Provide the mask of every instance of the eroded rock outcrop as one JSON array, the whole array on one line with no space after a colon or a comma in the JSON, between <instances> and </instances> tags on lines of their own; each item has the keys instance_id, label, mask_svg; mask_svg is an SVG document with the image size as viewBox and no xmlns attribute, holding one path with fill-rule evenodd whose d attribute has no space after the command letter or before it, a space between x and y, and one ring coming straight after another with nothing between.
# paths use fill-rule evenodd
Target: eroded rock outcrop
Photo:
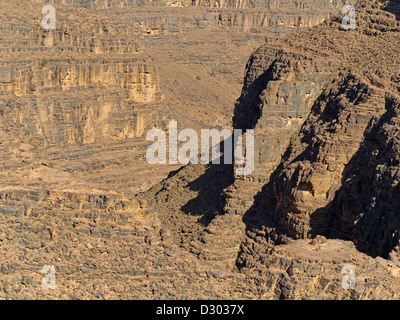
<instances>
[{"instance_id":1,"label":"eroded rock outcrop","mask_svg":"<svg viewBox=\"0 0 400 320\"><path fill-rule=\"evenodd\" d=\"M311 30L296 39L289 36L286 40L288 47L281 43L281 51L273 50L275 44L267 45L254 54L249 62L245 87L236 107L235 126L239 128L256 128L258 166L253 178L257 179L260 174L268 181L256 196L254 203L245 214L245 218L252 227L249 231L254 242L250 241L247 248L264 237L256 231L262 224L269 230L264 232L266 244L285 243L287 238L309 238L319 234L334 238L351 239L356 245L357 249L373 256L394 257L399 250L397 188L397 148L398 132L396 128L399 101L397 73L399 61L392 53L400 50L395 39L400 29L395 4L360 1L358 9L359 22L357 31L344 32L337 18ZM293 86L285 96L278 90L274 90L277 73L284 76L289 69L299 77L303 74L293 67L303 62L299 54L296 62L288 59L286 64L280 65L282 59L292 56L294 52L307 56L315 63L321 59L325 61L325 74L317 80L308 101L301 101L305 108L291 116L297 116L297 125L284 127L288 131L283 131L269 112L277 108L280 122L284 122L287 113L285 105L274 107L280 97L294 96L300 90ZM245 265L251 255L244 245L241 263ZM270 147L275 138L284 141L283 149ZM263 116L269 123L265 132L257 129L263 122ZM264 159L269 163L270 159L275 160L275 166L261 168ZM377 48L385 48L386 52L379 53L379 63L375 62ZM285 83L289 88L295 76L291 76ZM312 69L311 74L318 78L319 73ZM377 34L385 34L383 38L376 38ZM244 184L237 178L235 184ZM299 96L305 99L303 91ZM263 141L267 147L263 150Z\"/></svg>"},{"instance_id":2,"label":"eroded rock outcrop","mask_svg":"<svg viewBox=\"0 0 400 320\"><path fill-rule=\"evenodd\" d=\"M164 2L56 0L35 2L34 9L21 18L17 4L2 1L6 12L17 20L1 23L0 112L0 146L3 186L0 191L0 251L4 258L0 263L0 298L138 299L142 298L179 299L193 298L206 299L398 299L399 275L398 159L399 65L398 55L399 9L393 2L359 1L357 7L357 30L342 31L340 16L328 18L341 10L342 2L308 1ZM233 122L234 128L254 128L256 132L256 171L244 180L234 176L231 165L189 165L170 173L168 177L145 193L133 197L129 188L138 176L163 178L169 170L157 171L143 160L144 134L150 127L164 128L168 120L175 116L186 126L212 124L230 98L226 91L235 89L225 84L238 82L240 55L252 50L247 37L272 39L295 28L298 32L267 43L254 52L248 63L242 94L236 105ZM51 32L40 30L40 10L43 4L58 5L58 28ZM45 265L56 265L59 287L53 292L42 290L40 269ZM216 43L229 48L233 63L221 63L218 49L212 55L204 49L215 30L230 37L210 39L210 48ZM357 279L356 289L347 290L342 286L345 266L355 268ZM69 23L71 12L80 29ZM299 29L323 23L309 30ZM176 44L184 46L173 51Z\"/></svg>"}]
</instances>

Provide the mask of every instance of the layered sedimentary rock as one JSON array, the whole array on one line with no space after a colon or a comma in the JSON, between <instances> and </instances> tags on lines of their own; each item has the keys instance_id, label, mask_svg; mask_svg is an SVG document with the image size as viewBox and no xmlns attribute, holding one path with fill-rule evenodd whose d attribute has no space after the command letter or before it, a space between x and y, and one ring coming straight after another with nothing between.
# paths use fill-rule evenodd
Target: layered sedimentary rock
<instances>
[{"instance_id":1,"label":"layered sedimentary rock","mask_svg":"<svg viewBox=\"0 0 400 320\"><path fill-rule=\"evenodd\" d=\"M199 130L205 127L229 126L232 103L238 94L243 79L243 65L252 49L262 43L265 38L274 38L295 28L311 27L340 10L340 2L327 6L309 2L300 11L296 3L237 5L232 3L218 7L211 3L182 3L129 1L44 1L34 0L21 3L27 12L22 16L16 3L5 2L3 7L7 14L2 16L1 33L0 92L3 97L2 112L12 121L4 129L25 137L24 143L34 143L37 156L50 165L87 179L97 185L111 182L112 188L119 184L129 193L148 187L174 167L154 166L153 178L149 174L152 170L145 162L146 134L153 127L165 129L169 120L178 120L180 128L190 127ZM43 16L42 9L44 5L54 5L56 12L56 30L45 30L41 27ZM116 168L125 169L120 178L112 179ZM135 168L139 168L143 178L135 173ZM105 154L105 160L98 159L100 154ZM114 162L109 157L118 155ZM79 170L82 161L86 164Z\"/></svg>"},{"instance_id":2,"label":"layered sedimentary rock","mask_svg":"<svg viewBox=\"0 0 400 320\"><path fill-rule=\"evenodd\" d=\"M347 237L353 240L359 248L373 255L387 256L391 255L396 256L399 251L399 218L398 214L399 148L398 128L400 99L388 96L384 112L380 119L373 124L366 134L363 143L346 166L343 175L343 183L338 190L331 207L324 214L330 215L333 226L332 234Z\"/></svg>"},{"instance_id":3,"label":"layered sedimentary rock","mask_svg":"<svg viewBox=\"0 0 400 320\"><path fill-rule=\"evenodd\" d=\"M381 3L360 2L358 31L343 31L339 19L333 20L304 34L304 38L287 38L288 48L283 43L279 52L266 46L254 54L250 60L244 90L235 110L235 126L239 128L256 128L258 165L252 178L263 176L268 181L255 199L254 204L245 215L266 214L272 227L275 223L286 234L295 238L306 238L321 234L332 237L340 237L354 241L358 249L373 255L388 257L390 252L399 250L398 222L396 213L397 167L396 141L397 137L396 125L399 99L397 73L399 61L392 53L398 51L398 43L394 40L399 31L399 24L393 5L383 6L390 12L379 10ZM306 93L296 77L304 78L303 69L299 72L294 66L302 65L304 56L308 57L310 66L317 65L321 59L326 62L317 68L308 68L315 81L308 78L307 84L313 84ZM299 104L305 107L295 108L292 114L288 113L286 103L293 105L292 97L304 99ZM279 76L289 74L282 86L290 87L286 92L277 90ZM376 47L386 51L378 54L382 59L376 60ZM285 57L293 57L293 52L301 52L296 60ZM299 83L300 87L290 86L293 81ZM286 58L286 64L281 65L279 61ZM276 106L279 99L283 102L281 106ZM377 35L386 35L379 39Z\"/></svg>"},{"instance_id":4,"label":"layered sedimentary rock","mask_svg":"<svg viewBox=\"0 0 400 320\"><path fill-rule=\"evenodd\" d=\"M221 240L234 237L240 244L236 265L256 290L259 298L272 299L397 299L399 280L399 251L397 187L398 179L397 124L399 99L398 58L400 24L398 20L398 7L392 2L360 1L357 6L357 30L343 30L342 17L338 16L315 28L268 43L255 51L248 62L242 95L237 101L233 121L234 128L255 129L256 149L256 169L249 177L234 177L232 167L209 166L204 172L187 166L150 191L149 198L156 207L164 211L160 216L166 226L177 217L188 220L187 226L180 226L179 238L192 231L187 249L205 260L212 256L210 241L218 244L220 254L216 260L230 265L232 245ZM353 291L343 288L344 268L354 268L358 283ZM207 200L214 205L202 214L195 208ZM203 231L189 226L196 221L206 227ZM166 199L175 199L173 208L163 205ZM209 181L210 188L203 187L204 181ZM180 194L185 195L181 203L177 199Z\"/></svg>"},{"instance_id":5,"label":"layered sedimentary rock","mask_svg":"<svg viewBox=\"0 0 400 320\"><path fill-rule=\"evenodd\" d=\"M100 10L106 9L116 12L125 12L125 18L136 21L154 31L176 31L183 28L210 28L218 26L239 27L244 31L265 32L265 28L276 27L288 28L299 27L310 27L322 22L333 13L337 13L345 4L353 3L355 1L331 1L309 0L301 2L285 1L261 1L257 2L241 1L155 1L129 0L125 1L117 0L89 1L76 0L35 0L39 3L55 5L70 5L76 7ZM134 9L135 16L128 16L126 13ZM157 10L148 10L157 6ZM169 7L174 7L170 11ZM207 8L206 12L203 8Z\"/></svg>"},{"instance_id":6,"label":"layered sedimentary rock","mask_svg":"<svg viewBox=\"0 0 400 320\"><path fill-rule=\"evenodd\" d=\"M397 299L399 282L398 156L399 68L398 53L399 11L394 2L360 1L357 7L357 30L342 31L340 16L329 17L339 12L344 3L324 1L198 2L173 1L165 2L60 0L56 1L2 1L0 59L0 142L2 187L0 191L0 252L0 298L181 299L232 299ZM237 178L231 165L189 165L170 173L167 178L143 194L131 195L167 176L170 167L149 165L144 158L147 143L143 136L153 127L165 129L169 120L177 119L182 127L226 126L231 118L233 97L239 96L244 63L251 51L267 39L267 43L253 53L248 63L242 93L235 106L233 128L256 129L256 169L250 177ZM42 7L51 3L57 8L57 30L45 31L40 26ZM57 272L57 288L52 292L41 287L41 271L44 265L54 265ZM351 291L342 286L345 266L355 268L357 284ZM272 42L280 33L297 32ZM301 29L324 23L309 30Z\"/></svg>"},{"instance_id":7,"label":"layered sedimentary rock","mask_svg":"<svg viewBox=\"0 0 400 320\"><path fill-rule=\"evenodd\" d=\"M96 13L88 13L86 9L57 8L56 30L44 30L41 26L41 11L43 4L26 1L22 3L29 12L23 17L18 12L20 7L15 3L4 3L3 7L13 19L3 16L1 27L2 40L1 44L0 81L2 129L14 138L19 137L23 143L31 144L36 153L34 157L52 166L73 173L87 175L87 171L104 170L103 174L96 176L97 182L109 178L111 170L106 169L127 162L131 164L143 157L146 132L154 127L163 128L168 119L161 103L164 98L160 86L160 76L158 66L151 62L145 51L141 28L134 25L128 26L115 23L105 17L100 18ZM102 152L105 156L104 162L97 158ZM114 154L114 159L108 158L107 153ZM146 165L142 159L143 173ZM86 158L86 165L82 166L82 161ZM61 148L70 148L68 152ZM126 183L130 179L125 175ZM126 152L115 152L122 149Z\"/></svg>"},{"instance_id":8,"label":"layered sedimentary rock","mask_svg":"<svg viewBox=\"0 0 400 320\"><path fill-rule=\"evenodd\" d=\"M242 95L237 102L233 123L234 127L240 129L255 129L257 133L255 144L255 158L256 164L254 177L261 171L263 177L257 177L260 180L269 178L265 174L265 170L270 170L276 166L288 144L291 134L299 129L307 117L316 98L321 94L325 80L331 75L331 63L323 58L315 59L299 54L282 52L281 50L264 47L253 54L248 66Z\"/></svg>"}]
</instances>

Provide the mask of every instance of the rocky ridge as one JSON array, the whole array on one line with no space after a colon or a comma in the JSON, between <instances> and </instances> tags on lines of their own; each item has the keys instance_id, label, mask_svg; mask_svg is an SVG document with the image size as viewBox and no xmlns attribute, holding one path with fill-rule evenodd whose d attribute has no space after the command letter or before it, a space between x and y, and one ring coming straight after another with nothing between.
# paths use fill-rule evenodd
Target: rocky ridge
<instances>
[{"instance_id":1,"label":"rocky ridge","mask_svg":"<svg viewBox=\"0 0 400 320\"><path fill-rule=\"evenodd\" d=\"M339 16L309 30L268 43L257 50L249 60L242 94L236 103L233 126L242 129L255 129L256 153L256 170L250 177L235 177L227 184L218 187L219 196L200 187L193 201L210 198L222 204L215 207L214 219L208 219L205 232L197 236L200 242L210 228L215 238L226 237L227 230L235 230L231 221L235 221L243 232L235 235L241 242L235 265L253 281L256 288L264 287L261 296L270 299L372 299L398 298L399 245L396 195L397 185L397 111L399 103L398 79L399 61L397 57L399 25L398 5L392 2L360 1L357 6L358 18L357 30L344 31ZM345 264L351 264L364 275L366 285L349 292L341 291L337 274ZM321 236L325 239L323 247L314 248L310 239ZM186 186L190 189L204 178L196 175ZM166 183L187 178L180 172ZM373 285L370 281L378 276L380 267L383 278ZM292 273L291 269L299 263L301 271ZM320 269L312 276L303 270ZM371 262L376 267L375 271L366 266ZM177 192L172 188L168 197ZM299 255L292 248L305 253ZM186 211L186 205L182 204L181 210ZM376 262L370 258L366 253L376 258ZM220 228L211 229L214 224Z\"/></svg>"},{"instance_id":2,"label":"rocky ridge","mask_svg":"<svg viewBox=\"0 0 400 320\"><path fill-rule=\"evenodd\" d=\"M277 39L274 30L287 34L299 18L265 28L268 42L253 53L248 63L242 94L235 105L233 124L235 128L255 128L258 159L255 174L244 179L235 176L231 165L189 165L171 172L168 177L145 193L134 196L132 182L138 175L163 177L172 167L157 169L144 165L140 150L146 149L142 134L149 128L165 126L172 117L197 128L211 124L222 110L227 116L233 110L226 108L240 83L230 87L222 86L239 77L239 68L233 68L225 74L221 65L211 68L217 57L196 50L222 42L217 36L203 47L200 35L235 30L225 43L237 56L251 49L251 43L243 40L254 31L254 39L259 39L258 26L241 17L253 15L248 2L196 2L192 7L185 3L140 3L133 1L25 1L27 16L20 17L21 5L3 1L7 14L2 16L1 120L2 187L0 191L1 228L0 233L0 298L5 299L188 299L398 299L399 271L396 201L397 179L398 56L399 10L393 2L361 1L357 4L358 30L341 31L339 15L327 19L333 10L340 11L341 2L334 8L322 8L321 18L311 21L308 26L328 20L321 25ZM57 6L59 25L55 32L44 32L38 25L41 6L49 3ZM57 273L57 289L42 289L40 271L44 265L54 265ZM343 266L355 267L357 278L356 290L342 288ZM305 17L321 1L305 1ZM274 1L264 1L260 7L268 12L285 7L273 8ZM124 14L130 10L140 17L132 25ZM166 20L148 17L168 15L173 12L181 18ZM79 20L84 29L70 27L70 18ZM199 77L210 81L208 85L193 76L204 71ZM204 104L197 101L197 93L204 94ZM180 39L175 45L165 46L172 39ZM197 107L202 113L202 121L193 110ZM189 52L178 52L179 44ZM197 102L185 110L191 100ZM174 12L167 6L178 6Z\"/></svg>"}]
</instances>

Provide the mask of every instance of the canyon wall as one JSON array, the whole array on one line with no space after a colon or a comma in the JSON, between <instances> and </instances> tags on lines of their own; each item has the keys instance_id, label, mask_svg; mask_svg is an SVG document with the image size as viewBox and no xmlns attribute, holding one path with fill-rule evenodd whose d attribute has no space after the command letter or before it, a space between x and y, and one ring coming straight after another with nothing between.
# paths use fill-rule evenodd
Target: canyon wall
<instances>
[{"instance_id":1,"label":"canyon wall","mask_svg":"<svg viewBox=\"0 0 400 320\"><path fill-rule=\"evenodd\" d=\"M399 30L399 23L395 15L379 10L380 4L360 8L359 28L352 33L344 31L340 25L340 19L335 19L305 34L303 40L289 36L279 49L266 45L253 54L248 64L244 87L235 109L234 124L235 128L254 128L256 135L256 170L247 180L260 182L260 191L255 197L254 206L248 205L249 211L258 210L269 217L288 235L296 239L313 237L318 234L351 239L359 249L375 256L380 255L387 257L391 251L399 250L398 221L395 197L397 186L397 156L395 152L397 137L396 127L398 100L397 60L389 53L382 53L381 63L363 63L361 56L368 61L374 59L375 48L365 49L374 44L394 51L399 49L393 38ZM385 33L388 39L378 45L373 37L377 33ZM245 189L239 187L237 196L230 187L230 198L240 198ZM345 51L354 40L359 43L349 51ZM237 176L236 185L245 184ZM232 201L227 200L227 209L231 208ZM380 24L370 17L375 14ZM318 53L313 52L319 43ZM293 54L301 50L303 54Z\"/></svg>"}]
</instances>

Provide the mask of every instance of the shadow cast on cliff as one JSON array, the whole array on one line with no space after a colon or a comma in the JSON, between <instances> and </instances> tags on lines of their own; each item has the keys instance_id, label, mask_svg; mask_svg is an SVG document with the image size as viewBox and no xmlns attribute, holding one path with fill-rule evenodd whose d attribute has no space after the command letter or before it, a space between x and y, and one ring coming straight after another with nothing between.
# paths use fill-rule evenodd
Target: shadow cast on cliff
<instances>
[{"instance_id":1,"label":"shadow cast on cliff","mask_svg":"<svg viewBox=\"0 0 400 320\"><path fill-rule=\"evenodd\" d=\"M332 200L322 207L310 214L309 229L308 237L323 235L329 238L339 238L354 241L358 250L373 256L381 255L386 257L398 240L395 236L390 239L390 234L398 230L397 237L400 237L400 217L396 218L393 211L385 218L381 218L385 215L372 210L370 214L362 216L357 215L365 208L360 208L358 204L360 201L353 196L344 205L353 206L352 214L341 215L339 211L343 202L337 196L348 197L350 188L355 189L358 197L367 197L365 205L371 204L371 191L374 175L367 175L369 179L359 180L349 185L348 181L359 175L360 166L364 166L369 154L378 146L372 146L366 141L376 141L377 132L386 124L390 122L395 113L393 106L393 101L387 98L386 103L386 112L375 122L371 121L366 127L363 134L365 139L356 152L344 168L341 179L341 186L334 195ZM319 145L312 141L314 134L312 130L302 130L303 136L300 143L306 143L306 148L292 159L290 159L295 142L291 142L283 155L279 165L270 176L270 180L254 198L254 204L244 214L243 219L249 231L263 227L274 228L276 244L280 243L287 237L298 237L298 234L294 234L285 212L295 213L298 208L290 206L293 188L300 190L307 190L306 186L291 186L291 181L297 181L299 173L297 167L292 174L292 179L288 182L282 174L287 163L306 162L312 163L317 158ZM322 110L318 110L319 100L313 107L313 111L318 114L317 121L328 123L337 117L337 107L334 100ZM391 221L398 221L395 226L387 228L379 226L376 231L376 225L382 225L381 219L387 219ZM375 196L388 199L390 194L394 192L400 195L400 191L387 190ZM348 96L354 102L358 102L359 94L349 90ZM400 197L391 207L400 207ZM378 163L369 164L371 170L375 170ZM375 239L373 244L370 239ZM298 211L299 216L303 212ZM383 240L379 240L383 237L387 238ZM324 99L321 95L319 99ZM355 228L355 224L359 225Z\"/></svg>"},{"instance_id":2,"label":"shadow cast on cliff","mask_svg":"<svg viewBox=\"0 0 400 320\"><path fill-rule=\"evenodd\" d=\"M400 2L397 0L392 0L387 3L387 4L383 6L383 10L387 11L395 15L397 20L400 20Z\"/></svg>"},{"instance_id":3,"label":"shadow cast on cliff","mask_svg":"<svg viewBox=\"0 0 400 320\"><path fill-rule=\"evenodd\" d=\"M217 145L221 153L219 164L208 164L205 173L187 185L193 191L197 191L198 195L180 208L186 214L201 216L199 222L205 226L209 224L215 216L224 214L225 197L224 190L234 183L234 168L233 164L224 164L224 156L225 152L224 147L226 141L224 140ZM241 95L237 100L235 104L233 123L233 128L245 130L254 128L261 115L261 110L260 106L262 102L260 96L270 79L274 63L270 63L272 64L259 76L248 84L245 76L245 83ZM231 136L226 140L233 145L233 137ZM248 62L248 67L253 61L253 55ZM232 148L232 159L234 159L233 150ZM249 105L252 112L249 112Z\"/></svg>"},{"instance_id":4,"label":"shadow cast on cliff","mask_svg":"<svg viewBox=\"0 0 400 320\"><path fill-rule=\"evenodd\" d=\"M258 120L261 116L261 107L262 103L261 96L262 91L267 87L267 83L272 79L271 73L275 65L274 61L264 72L248 85L246 82L247 76L245 78L245 83L242 90L241 95L237 100L235 104L233 120L233 127L236 129L240 129L244 130L249 129L254 129L256 125ZM252 55L248 63L248 66L252 64L254 58Z\"/></svg>"},{"instance_id":5,"label":"shadow cast on cliff","mask_svg":"<svg viewBox=\"0 0 400 320\"><path fill-rule=\"evenodd\" d=\"M216 215L224 214L224 207L225 203L224 190L234 183L234 168L233 164L223 164L225 152L224 147L226 142L234 146L233 135L216 145L221 154L219 161L220 164L208 164L206 172L194 181L188 184L190 190L198 192L197 198L191 200L180 208L184 213L188 214L201 216L199 222L206 226L209 224ZM235 104L233 123L234 129L253 129L261 115L261 111L260 106L262 102L260 98L261 93L265 88L271 77L271 74L274 62L264 72L248 85L245 82L241 95L237 100ZM234 159L234 152L232 147L231 159ZM252 56L247 64L252 64ZM247 109L251 106L251 112ZM207 209L204 209L205 202ZM242 110L246 107L246 111Z\"/></svg>"},{"instance_id":6,"label":"shadow cast on cliff","mask_svg":"<svg viewBox=\"0 0 400 320\"><path fill-rule=\"evenodd\" d=\"M393 100L386 98L386 111L375 124L371 125L364 135L365 139L343 170L341 181L341 187L336 191L334 199L325 206L312 213L310 217L311 236L322 234L329 238L339 238L353 241L359 251L364 252L374 257L379 256L387 258L388 254L398 244L400 237L400 218L397 211L400 206L400 185L395 184L389 177L381 178L377 181L378 167L399 161L393 158L390 145L386 143L381 133L383 128L392 121L399 111L395 109ZM329 222L324 227L321 226L321 221Z\"/></svg>"},{"instance_id":7,"label":"shadow cast on cliff","mask_svg":"<svg viewBox=\"0 0 400 320\"><path fill-rule=\"evenodd\" d=\"M264 227L270 228L274 229L276 245L280 243L282 239L294 237L290 230L287 227L287 217L281 212L290 209L283 207L279 207L283 205L278 203L277 193L281 193L281 198L285 201L289 199L292 195L287 190L291 191L290 186L286 186L281 175L282 171L287 163L293 163L306 161L311 163L317 160L318 154L318 145L312 143L315 132L311 129L310 131L302 130L303 136L301 139L297 136L298 142L293 137L282 156L280 163L277 167L271 174L267 183L263 186L262 190L254 196L254 204L244 213L243 220L247 227L247 231ZM338 110L336 110L334 105L328 105L321 109L321 102L326 98L323 93L316 100L312 108L312 113L318 118L314 121L330 122L337 117ZM305 149L290 159L299 144L306 145ZM300 171L296 168L291 180L297 180ZM354 93L350 93L356 99L357 95ZM307 119L302 126L305 126L308 121ZM308 190L306 185L302 190Z\"/></svg>"},{"instance_id":8,"label":"shadow cast on cliff","mask_svg":"<svg viewBox=\"0 0 400 320\"><path fill-rule=\"evenodd\" d=\"M215 146L222 154L218 160L219 164L208 164L205 173L193 181L186 185L189 189L198 193L196 197L181 207L182 212L191 215L201 216L199 223L206 227L216 215L223 214L224 202L224 190L234 182L233 173L233 164L224 164L224 149L225 143L233 143L231 136Z\"/></svg>"}]
</instances>

